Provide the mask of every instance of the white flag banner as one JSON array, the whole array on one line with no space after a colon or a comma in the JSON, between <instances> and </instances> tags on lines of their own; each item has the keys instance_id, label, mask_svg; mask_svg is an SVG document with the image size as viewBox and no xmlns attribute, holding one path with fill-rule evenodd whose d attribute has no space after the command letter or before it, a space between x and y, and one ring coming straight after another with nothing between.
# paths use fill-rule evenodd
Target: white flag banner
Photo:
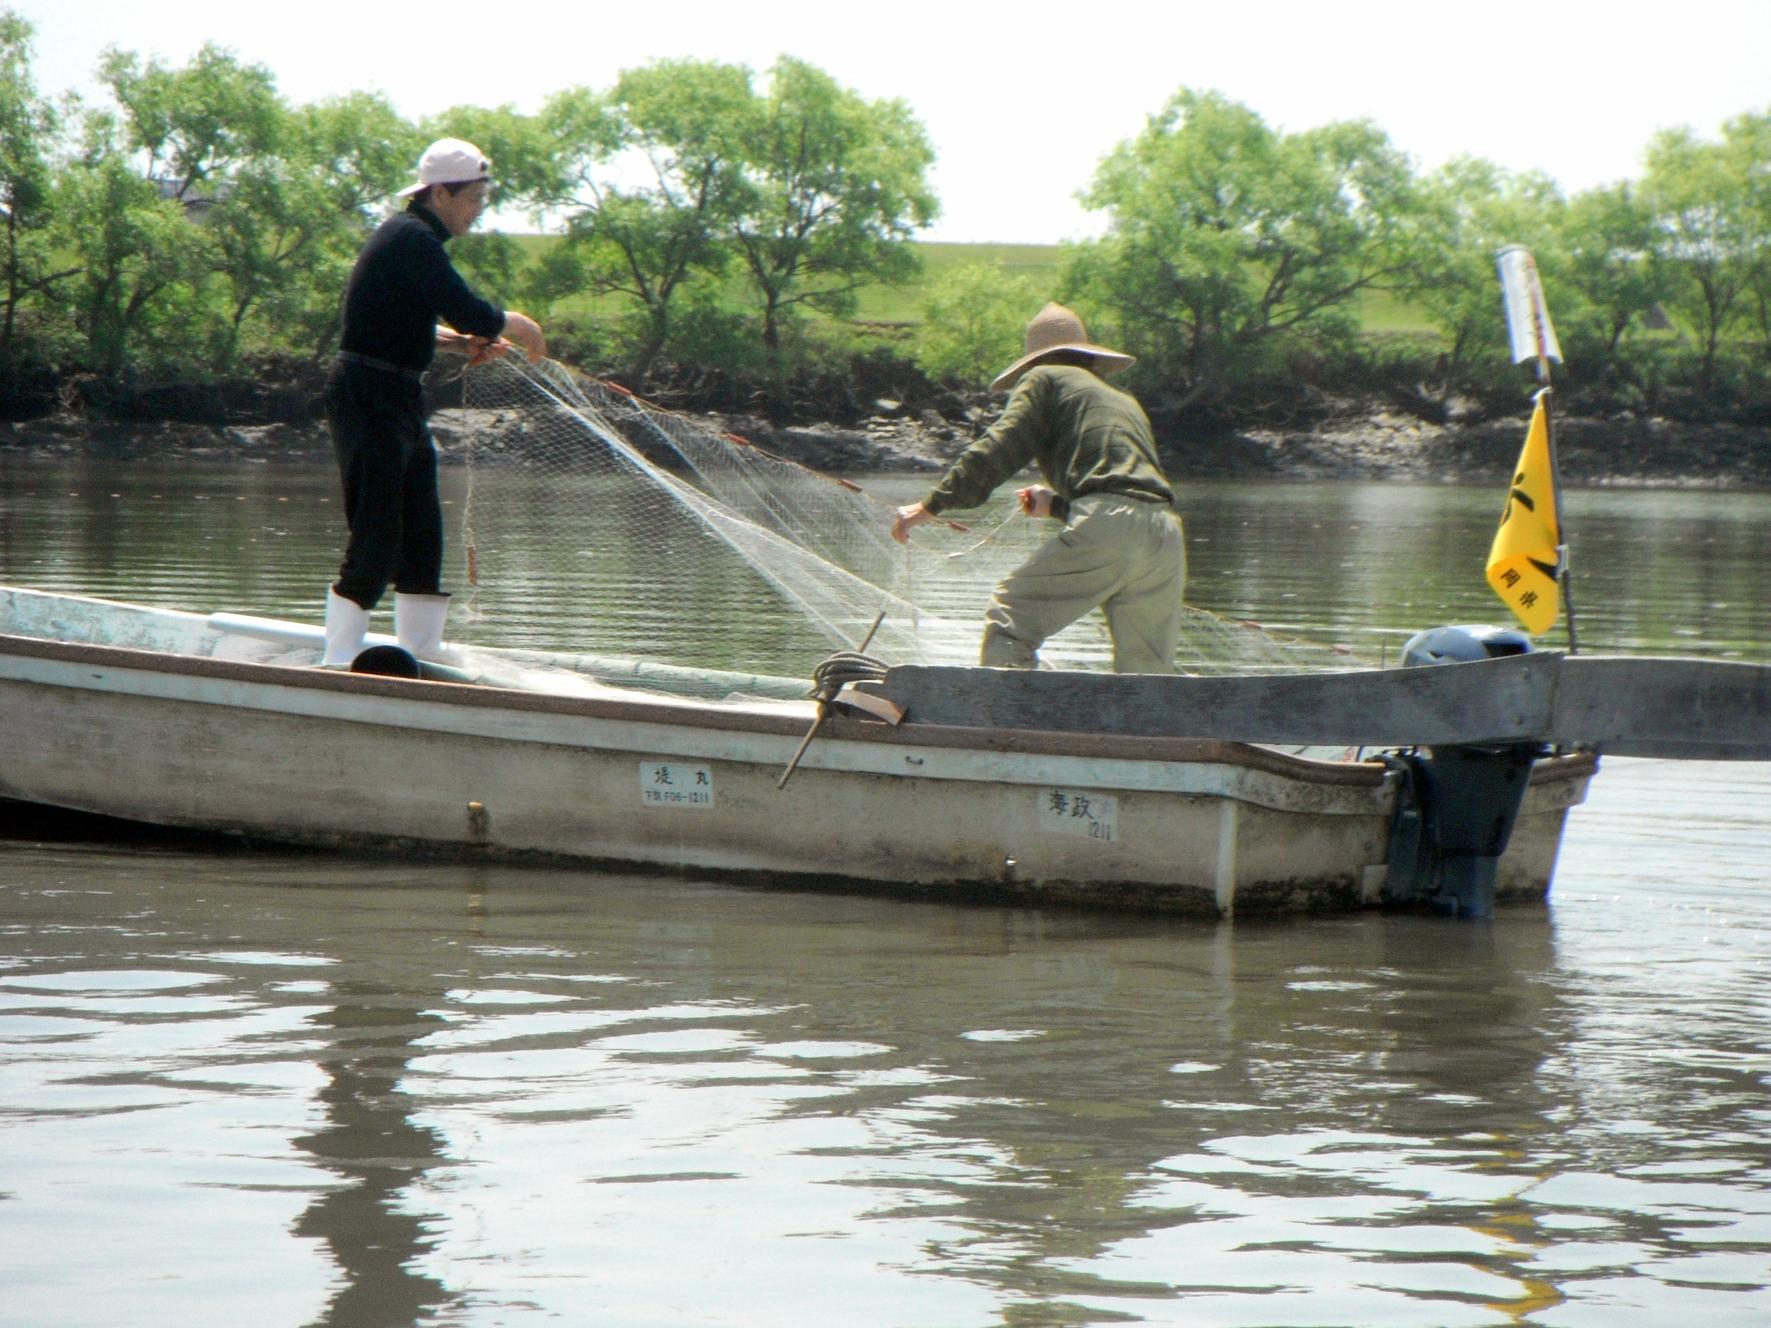
<instances>
[{"instance_id":1,"label":"white flag banner","mask_svg":"<svg viewBox=\"0 0 1771 1328\"><path fill-rule=\"evenodd\" d=\"M1562 357L1554 329L1549 317L1541 284L1533 258L1525 246L1511 245L1503 248L1496 254L1514 363L1542 358L1561 363Z\"/></svg>"}]
</instances>

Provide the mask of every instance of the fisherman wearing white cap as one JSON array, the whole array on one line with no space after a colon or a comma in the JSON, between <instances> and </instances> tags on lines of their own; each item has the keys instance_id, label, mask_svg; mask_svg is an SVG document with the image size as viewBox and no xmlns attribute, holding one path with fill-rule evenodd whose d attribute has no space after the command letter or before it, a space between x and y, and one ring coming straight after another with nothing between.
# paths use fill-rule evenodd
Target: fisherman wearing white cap
<instances>
[{"instance_id":1,"label":"fisherman wearing white cap","mask_svg":"<svg viewBox=\"0 0 1771 1328\"><path fill-rule=\"evenodd\" d=\"M986 667L1035 668L1041 644L1098 605L1104 610L1114 649L1114 669L1122 673L1173 673L1182 617L1185 558L1183 530L1146 414L1134 398L1103 380L1134 361L1131 356L1089 342L1081 319L1068 308L1050 302L1025 331L1026 354L997 377L991 388L1013 392L1000 418L956 462L924 501L897 509L892 534L904 543L911 529L948 510L980 506L998 485L1033 461L1047 483L1019 489L1022 508L1031 515L1058 519L1064 527L996 588L987 616L980 661Z\"/></svg>"},{"instance_id":2,"label":"fisherman wearing white cap","mask_svg":"<svg viewBox=\"0 0 1771 1328\"><path fill-rule=\"evenodd\" d=\"M503 354L513 342L537 360L546 355L541 327L522 313L500 309L475 293L452 265L444 244L468 231L484 209L490 187L490 163L473 144L447 137L428 146L419 162L417 182L401 192L407 207L381 224L358 256L345 293L341 349L326 388L325 405L340 469L349 537L338 579L327 591L324 666L347 669L362 649L369 615L391 582L395 592L395 626L400 645L419 658L448 663L457 657L440 641L449 598L440 589L443 533L434 448L423 409L423 377L437 347L463 350L473 362Z\"/></svg>"}]
</instances>

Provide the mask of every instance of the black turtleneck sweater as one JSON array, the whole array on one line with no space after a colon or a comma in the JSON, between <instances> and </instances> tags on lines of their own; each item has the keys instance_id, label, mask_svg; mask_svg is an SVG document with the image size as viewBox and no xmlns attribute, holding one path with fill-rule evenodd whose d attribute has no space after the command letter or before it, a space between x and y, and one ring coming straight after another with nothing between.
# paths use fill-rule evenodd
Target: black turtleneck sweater
<instances>
[{"instance_id":1,"label":"black turtleneck sweater","mask_svg":"<svg viewBox=\"0 0 1771 1328\"><path fill-rule=\"evenodd\" d=\"M382 222L360 253L345 291L341 350L380 359L403 368L424 371L433 357L438 319L462 333L490 338L499 337L505 323L504 311L476 294L453 266L444 245L451 236L438 218L424 206L416 204Z\"/></svg>"}]
</instances>

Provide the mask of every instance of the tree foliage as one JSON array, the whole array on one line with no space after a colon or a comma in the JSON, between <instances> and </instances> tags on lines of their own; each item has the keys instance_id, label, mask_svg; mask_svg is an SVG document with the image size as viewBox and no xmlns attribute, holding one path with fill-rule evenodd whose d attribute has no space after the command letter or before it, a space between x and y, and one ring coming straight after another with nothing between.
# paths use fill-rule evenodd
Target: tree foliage
<instances>
[{"instance_id":1,"label":"tree foliage","mask_svg":"<svg viewBox=\"0 0 1771 1328\"><path fill-rule=\"evenodd\" d=\"M761 312L764 345L778 347L783 323L801 306L835 314L852 313L858 290L867 283L904 281L916 271L916 258L907 241L936 217L939 207L924 178L933 161L933 148L906 104L897 100L867 102L809 64L784 56L770 71L768 91L746 126L746 175L741 212L733 238Z\"/></svg>"},{"instance_id":2,"label":"tree foliage","mask_svg":"<svg viewBox=\"0 0 1771 1328\"><path fill-rule=\"evenodd\" d=\"M711 61L662 61L624 74L606 95L576 88L548 100L541 118L558 150L556 181L546 201L568 208L567 250L576 264L561 275L599 292L628 298L639 317L629 375L641 378L669 343L678 294L695 278L718 279L732 258L724 239L735 225L744 184L744 125L754 110L748 70Z\"/></svg>"},{"instance_id":3,"label":"tree foliage","mask_svg":"<svg viewBox=\"0 0 1771 1328\"><path fill-rule=\"evenodd\" d=\"M47 230L54 181L50 155L57 128L57 114L37 89L30 68L33 32L29 23L11 11L0 11L0 208L4 209L0 257L0 357L9 373L20 361L20 333L22 321L40 313L54 286L75 275L75 270L59 263L48 241ZM36 318L38 348L42 346L43 319Z\"/></svg>"},{"instance_id":4,"label":"tree foliage","mask_svg":"<svg viewBox=\"0 0 1771 1328\"><path fill-rule=\"evenodd\" d=\"M121 110L122 140L142 157L143 174L161 186L164 195L179 201L194 201L203 191L218 195L237 171L277 150L285 116L271 73L262 66L242 65L234 55L207 42L187 66L176 68L112 47L101 60L101 76Z\"/></svg>"},{"instance_id":5,"label":"tree foliage","mask_svg":"<svg viewBox=\"0 0 1771 1328\"><path fill-rule=\"evenodd\" d=\"M1733 166L1731 144L1703 142L1687 129L1660 133L1649 149L1645 193L1656 224L1652 259L1663 275L1671 304L1693 330L1700 343L1700 387L1707 392L1714 383L1717 357L1726 333L1742 312L1749 288L1755 247L1763 242L1746 192L1728 187Z\"/></svg>"},{"instance_id":6,"label":"tree foliage","mask_svg":"<svg viewBox=\"0 0 1771 1328\"><path fill-rule=\"evenodd\" d=\"M930 140L905 102L867 99L806 62L784 57L762 73L716 60L659 61L625 71L607 87L558 90L531 116L511 106L462 105L418 123L369 93L294 106L267 69L208 44L181 66L113 48L100 61L101 103L50 102L32 81L32 24L0 7L0 372L57 368L124 378L144 372L228 373L248 354L326 355L336 343L340 292L363 239L391 207L425 141L446 134L473 139L494 159L494 222L527 218L538 238L492 226L455 243L456 259L491 299L564 317L563 340L638 380L669 362L743 372L789 369L854 312L863 289L911 281L919 264L911 240L936 217ZM1507 358L1493 254L1509 242L1534 250L1568 358L1558 381L1640 409L1692 409L1771 419L1771 109L1737 115L1712 136L1671 129L1647 144L1641 179L1566 196L1550 181L1468 158L1422 174L1369 122L1340 122L1289 133L1220 94L1180 89L1135 136L1107 151L1081 196L1106 219L1102 236L1067 248L1057 289L1032 291L987 266L950 272L928 290L913 354L929 373L956 382L982 382L1016 354L1025 317L1050 296L1075 303L1097 333L1139 356L1137 375L1176 404L1233 410L1327 364L1359 372L1397 360L1444 392L1517 386ZM1431 326L1378 342L1364 326L1374 299Z\"/></svg>"},{"instance_id":7,"label":"tree foliage","mask_svg":"<svg viewBox=\"0 0 1771 1328\"><path fill-rule=\"evenodd\" d=\"M1406 252L1408 259L1396 279L1396 287L1428 315L1445 337L1444 374L1493 372L1506 364L1506 347L1495 256L1506 244L1523 244L1532 250L1547 286L1554 287L1561 276L1561 255L1551 240L1563 201L1552 181L1537 175L1514 176L1486 161L1462 157L1422 180Z\"/></svg>"},{"instance_id":8,"label":"tree foliage","mask_svg":"<svg viewBox=\"0 0 1771 1328\"><path fill-rule=\"evenodd\" d=\"M190 223L180 202L161 197L154 183L134 171L122 154L106 154L71 164L59 177L55 206L56 248L73 256L79 272L66 291L74 325L83 341L87 366L113 377L140 358L157 364L182 359L200 363L206 329L201 297L209 271L206 236Z\"/></svg>"},{"instance_id":9,"label":"tree foliage","mask_svg":"<svg viewBox=\"0 0 1771 1328\"><path fill-rule=\"evenodd\" d=\"M1069 268L1069 289L1115 316L1146 369L1182 386L1188 400L1221 393L1270 363L1287 343L1345 341L1357 329L1356 298L1397 275L1402 265L1398 231L1413 208L1409 166L1378 128L1366 123L1340 123L1297 134L1277 132L1252 111L1216 94L1184 90L1134 139L1111 151L1100 167L1083 201L1109 215L1106 237L1080 246Z\"/></svg>"},{"instance_id":10,"label":"tree foliage","mask_svg":"<svg viewBox=\"0 0 1771 1328\"><path fill-rule=\"evenodd\" d=\"M913 354L918 365L934 379L981 388L1022 353L1024 328L1039 306L1040 296L1025 278L1006 277L994 263L970 262L952 269L933 284L922 306L922 319Z\"/></svg>"},{"instance_id":11,"label":"tree foliage","mask_svg":"<svg viewBox=\"0 0 1771 1328\"><path fill-rule=\"evenodd\" d=\"M1771 243L1766 243L1771 234L1771 111L1738 115L1723 126L1723 141L1732 168L1731 177L1739 182L1744 194L1743 209L1752 243L1743 257L1748 273L1747 312L1760 356L1771 362Z\"/></svg>"}]
</instances>

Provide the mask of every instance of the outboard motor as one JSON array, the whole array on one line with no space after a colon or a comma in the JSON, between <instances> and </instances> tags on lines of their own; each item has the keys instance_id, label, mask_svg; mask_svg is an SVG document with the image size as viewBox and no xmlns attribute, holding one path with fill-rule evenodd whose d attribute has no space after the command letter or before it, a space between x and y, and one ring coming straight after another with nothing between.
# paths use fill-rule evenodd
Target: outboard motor
<instances>
[{"instance_id":1,"label":"outboard motor","mask_svg":"<svg viewBox=\"0 0 1771 1328\"><path fill-rule=\"evenodd\" d=\"M1492 915L1499 858L1506 848L1526 791L1532 766L1545 749L1539 743L1455 744L1386 758L1401 779L1391 833L1384 897L1393 902L1427 902L1459 916L1484 917ZM1470 662L1532 652L1531 638L1519 630L1489 626L1445 626L1418 633L1403 646L1403 666L1423 666Z\"/></svg>"},{"instance_id":2,"label":"outboard motor","mask_svg":"<svg viewBox=\"0 0 1771 1328\"><path fill-rule=\"evenodd\" d=\"M1529 635L1517 629L1483 625L1464 625L1434 628L1417 633L1404 644L1401 660L1405 666L1467 662L1531 653L1533 646Z\"/></svg>"}]
</instances>

